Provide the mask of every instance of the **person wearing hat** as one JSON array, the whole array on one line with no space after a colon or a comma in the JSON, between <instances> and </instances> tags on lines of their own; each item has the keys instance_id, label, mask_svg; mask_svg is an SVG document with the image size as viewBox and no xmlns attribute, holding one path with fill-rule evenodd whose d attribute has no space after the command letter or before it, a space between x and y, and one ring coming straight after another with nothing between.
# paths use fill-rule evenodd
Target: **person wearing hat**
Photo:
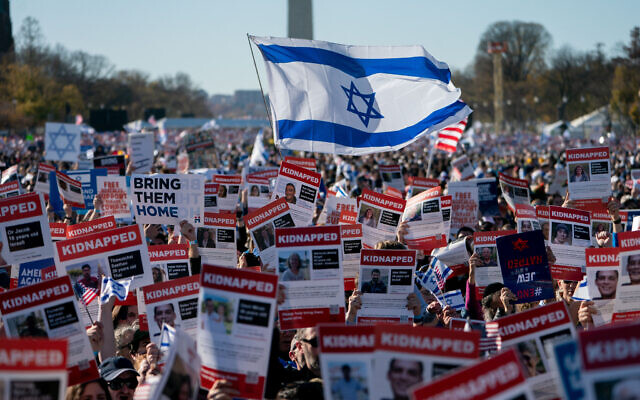
<instances>
[{"instance_id":1,"label":"person wearing hat","mask_svg":"<svg viewBox=\"0 0 640 400\"><path fill-rule=\"evenodd\" d=\"M139 373L135 370L131 361L123 357L109 357L100 364L99 370L101 378L105 380L109 389L109 393L112 399L117 400L132 400L136 389L138 385L138 379Z\"/></svg>"},{"instance_id":2,"label":"person wearing hat","mask_svg":"<svg viewBox=\"0 0 640 400\"><path fill-rule=\"evenodd\" d=\"M484 289L483 296L481 301L482 309L485 321L488 322L513 313L515 312L515 308L514 304L517 300L517 298L509 289L499 282L495 282L490 284Z\"/></svg>"}]
</instances>

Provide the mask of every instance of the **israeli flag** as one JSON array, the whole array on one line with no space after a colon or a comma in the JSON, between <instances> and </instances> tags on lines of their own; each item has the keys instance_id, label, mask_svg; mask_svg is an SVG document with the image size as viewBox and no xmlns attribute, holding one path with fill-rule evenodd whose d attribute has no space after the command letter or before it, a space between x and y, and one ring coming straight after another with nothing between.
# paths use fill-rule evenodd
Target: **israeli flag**
<instances>
[{"instance_id":1,"label":"israeli flag","mask_svg":"<svg viewBox=\"0 0 640 400\"><path fill-rule=\"evenodd\" d=\"M472 110L460 100L461 91L452 84L448 65L435 59L421 46L392 47L350 46L326 42L283 38L264 38L250 36L251 40L258 46L264 58L270 87L269 93L275 142L280 148L338 154L359 155L400 149L423 136L464 119Z\"/></svg>"},{"instance_id":2,"label":"israeli flag","mask_svg":"<svg viewBox=\"0 0 640 400\"><path fill-rule=\"evenodd\" d=\"M264 146L263 141L263 130L261 129L257 134L254 143L253 149L251 154L250 161L249 165L252 166L267 165L267 152Z\"/></svg>"},{"instance_id":3,"label":"israeli flag","mask_svg":"<svg viewBox=\"0 0 640 400\"><path fill-rule=\"evenodd\" d=\"M126 279L119 281L114 280L113 278L104 276L102 280L102 284L100 298L100 304L106 304L111 297L115 296L118 300L123 301L125 300L128 294L131 283L133 278Z\"/></svg>"},{"instance_id":4,"label":"israeli flag","mask_svg":"<svg viewBox=\"0 0 640 400\"><path fill-rule=\"evenodd\" d=\"M444 302L443 306L450 306L455 310L459 311L465 308L465 301L460 289L455 290L447 292L443 295Z\"/></svg>"}]
</instances>

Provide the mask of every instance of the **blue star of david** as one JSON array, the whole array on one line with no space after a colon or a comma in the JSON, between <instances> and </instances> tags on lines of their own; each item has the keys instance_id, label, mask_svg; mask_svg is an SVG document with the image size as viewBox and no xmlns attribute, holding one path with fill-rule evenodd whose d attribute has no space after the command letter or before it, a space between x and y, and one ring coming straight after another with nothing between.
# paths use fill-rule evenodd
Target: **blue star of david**
<instances>
[{"instance_id":1,"label":"blue star of david","mask_svg":"<svg viewBox=\"0 0 640 400\"><path fill-rule=\"evenodd\" d=\"M50 139L50 143L46 150L50 152L54 152L57 153L59 159L63 159L65 154L68 152L72 152L77 153L78 151L74 145L73 142L77 135L67 132L63 124L58 131L49 133ZM67 144L64 146L58 146L57 141L59 137L63 137L67 139Z\"/></svg>"},{"instance_id":2,"label":"blue star of david","mask_svg":"<svg viewBox=\"0 0 640 400\"><path fill-rule=\"evenodd\" d=\"M367 128L371 118L378 118L376 119L385 118L374 108L375 96L375 92L368 94L361 94L352 81L349 89L343 86L341 86L348 98L347 111L351 112L357 115ZM366 105L367 107L365 112L360 111L355 105L354 100L354 96L360 97Z\"/></svg>"}]
</instances>

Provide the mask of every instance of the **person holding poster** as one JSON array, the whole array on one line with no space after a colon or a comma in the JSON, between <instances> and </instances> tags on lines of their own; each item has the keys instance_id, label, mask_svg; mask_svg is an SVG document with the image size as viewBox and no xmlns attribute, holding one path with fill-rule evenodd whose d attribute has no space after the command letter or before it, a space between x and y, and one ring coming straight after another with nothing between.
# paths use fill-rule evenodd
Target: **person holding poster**
<instances>
[{"instance_id":1,"label":"person holding poster","mask_svg":"<svg viewBox=\"0 0 640 400\"><path fill-rule=\"evenodd\" d=\"M594 148L572 149L566 150L567 174L569 178L568 189L572 200L594 198L593 193L598 193L598 196L607 197L611 195L611 186L610 155L608 147L598 147Z\"/></svg>"},{"instance_id":2,"label":"person holding poster","mask_svg":"<svg viewBox=\"0 0 640 400\"><path fill-rule=\"evenodd\" d=\"M357 315L358 324L396 323L405 324L412 322L415 314L407 308L408 295L413 293L415 285L413 275L416 263L416 250L382 250L362 249L359 274L360 288L362 295L362 306Z\"/></svg>"},{"instance_id":3,"label":"person holding poster","mask_svg":"<svg viewBox=\"0 0 640 400\"><path fill-rule=\"evenodd\" d=\"M275 245L275 229L295 226L288 204L285 199L278 199L255 211L246 215L244 219L248 230L251 236L254 246L258 248L263 266L265 271L275 271L278 263L276 256Z\"/></svg>"},{"instance_id":4,"label":"person holding poster","mask_svg":"<svg viewBox=\"0 0 640 400\"><path fill-rule=\"evenodd\" d=\"M289 205L294 222L296 226L307 226L311 224L316 207L317 195L320 185L321 175L311 170L292 164L282 161L272 197L272 199L284 198Z\"/></svg>"},{"instance_id":5,"label":"person holding poster","mask_svg":"<svg viewBox=\"0 0 640 400\"><path fill-rule=\"evenodd\" d=\"M585 258L585 248L591 246L591 212L583 210L553 206L549 206L549 220L550 226L547 239L549 241L552 252L557 258L554 270L562 272L559 274L554 274L554 277L561 279L580 280L575 278L578 274L584 272ZM544 225L541 223L544 232Z\"/></svg>"},{"instance_id":6,"label":"person holding poster","mask_svg":"<svg viewBox=\"0 0 640 400\"><path fill-rule=\"evenodd\" d=\"M402 218L403 222L406 221L406 232L403 237L404 241L409 249L419 249L427 253L436 248L446 246L447 242L447 234L441 210L441 191L439 185L437 187L424 191L418 195L414 196L408 200Z\"/></svg>"},{"instance_id":7,"label":"person holding poster","mask_svg":"<svg viewBox=\"0 0 640 400\"><path fill-rule=\"evenodd\" d=\"M69 277L64 276L0 294L0 311L3 317L5 333L10 338L35 338L66 339L68 344L67 369L69 376L69 385L73 385L99 378L97 366L85 328L80 321L80 314Z\"/></svg>"},{"instance_id":8,"label":"person holding poster","mask_svg":"<svg viewBox=\"0 0 640 400\"><path fill-rule=\"evenodd\" d=\"M405 208L406 201L400 198L377 193L369 190L364 190L362 194L359 198L358 221L363 226L363 243L365 247L374 248L376 244L381 241L395 239L396 235L396 230L399 224Z\"/></svg>"},{"instance_id":9,"label":"person holding poster","mask_svg":"<svg viewBox=\"0 0 640 400\"><path fill-rule=\"evenodd\" d=\"M498 350L513 348L518 354L521 366L527 373L527 380L536 398L541 399L558 398L562 392L558 376L553 371L549 357L553 344L568 339L575 337L575 328L564 302L555 302L548 305L513 314L487 323L486 328L488 337L497 338Z\"/></svg>"},{"instance_id":10,"label":"person holding poster","mask_svg":"<svg viewBox=\"0 0 640 400\"><path fill-rule=\"evenodd\" d=\"M236 238L236 219L234 214L223 212L216 213L204 212L204 219L202 224L197 224L197 239L198 251L204 263L209 263L222 266L236 267L237 263Z\"/></svg>"},{"instance_id":11,"label":"person holding poster","mask_svg":"<svg viewBox=\"0 0 640 400\"><path fill-rule=\"evenodd\" d=\"M0 258L5 262L1 264L17 264L51 257L53 250L50 230L45 212L45 208L42 195L35 193L22 195L0 200L0 244Z\"/></svg>"},{"instance_id":12,"label":"person holding poster","mask_svg":"<svg viewBox=\"0 0 640 400\"><path fill-rule=\"evenodd\" d=\"M218 381L224 379L236 392L236 397L255 399L263 398L273 329L276 304L277 275L222 267L211 266L204 264L200 277L200 282L197 344L202 363L200 381L201 386L208 390ZM212 328L211 316L216 312L220 318L220 311L224 316L225 334L218 328L214 331L204 328Z\"/></svg>"},{"instance_id":13,"label":"person holding poster","mask_svg":"<svg viewBox=\"0 0 640 400\"><path fill-rule=\"evenodd\" d=\"M278 308L280 328L284 330L311 327L318 323L344 322L344 285L342 267L340 225L299 228L276 228L276 248L278 264L279 282L284 287L285 301Z\"/></svg>"},{"instance_id":14,"label":"person holding poster","mask_svg":"<svg viewBox=\"0 0 640 400\"><path fill-rule=\"evenodd\" d=\"M640 231L632 231L617 234L620 252L619 255L620 273L617 280L617 284L614 292L616 298L612 317L614 322L637 319L640 314ZM612 278L609 282L613 282Z\"/></svg>"}]
</instances>

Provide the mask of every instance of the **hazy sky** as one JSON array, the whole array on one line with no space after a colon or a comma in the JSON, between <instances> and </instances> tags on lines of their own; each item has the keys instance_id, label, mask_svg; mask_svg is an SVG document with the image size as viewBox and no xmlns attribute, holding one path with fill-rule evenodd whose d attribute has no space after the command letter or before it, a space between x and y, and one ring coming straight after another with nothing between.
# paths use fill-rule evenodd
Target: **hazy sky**
<instances>
[{"instance_id":1,"label":"hazy sky","mask_svg":"<svg viewBox=\"0 0 640 400\"><path fill-rule=\"evenodd\" d=\"M153 78L182 71L188 73L195 83L210 93L231 93L237 89L258 89L258 84L245 33L261 36L287 36L287 6L286 0L35 0L13 0L10 5L15 37L25 17L33 15L39 22L48 44L61 44L70 50L83 50L93 54L103 54L119 69L135 69L147 72ZM453 69L466 67L473 59L480 35L493 22L503 20L519 20L543 24L552 36L554 49L567 44L579 50L591 50L601 41L607 54L617 54L619 44L628 42L632 27L640 25L640 0L539 0L535 1L471 0L440 2L427 0L313 0L314 38L346 44L375 45L398 45L421 44L437 58L448 63Z\"/></svg>"}]
</instances>

